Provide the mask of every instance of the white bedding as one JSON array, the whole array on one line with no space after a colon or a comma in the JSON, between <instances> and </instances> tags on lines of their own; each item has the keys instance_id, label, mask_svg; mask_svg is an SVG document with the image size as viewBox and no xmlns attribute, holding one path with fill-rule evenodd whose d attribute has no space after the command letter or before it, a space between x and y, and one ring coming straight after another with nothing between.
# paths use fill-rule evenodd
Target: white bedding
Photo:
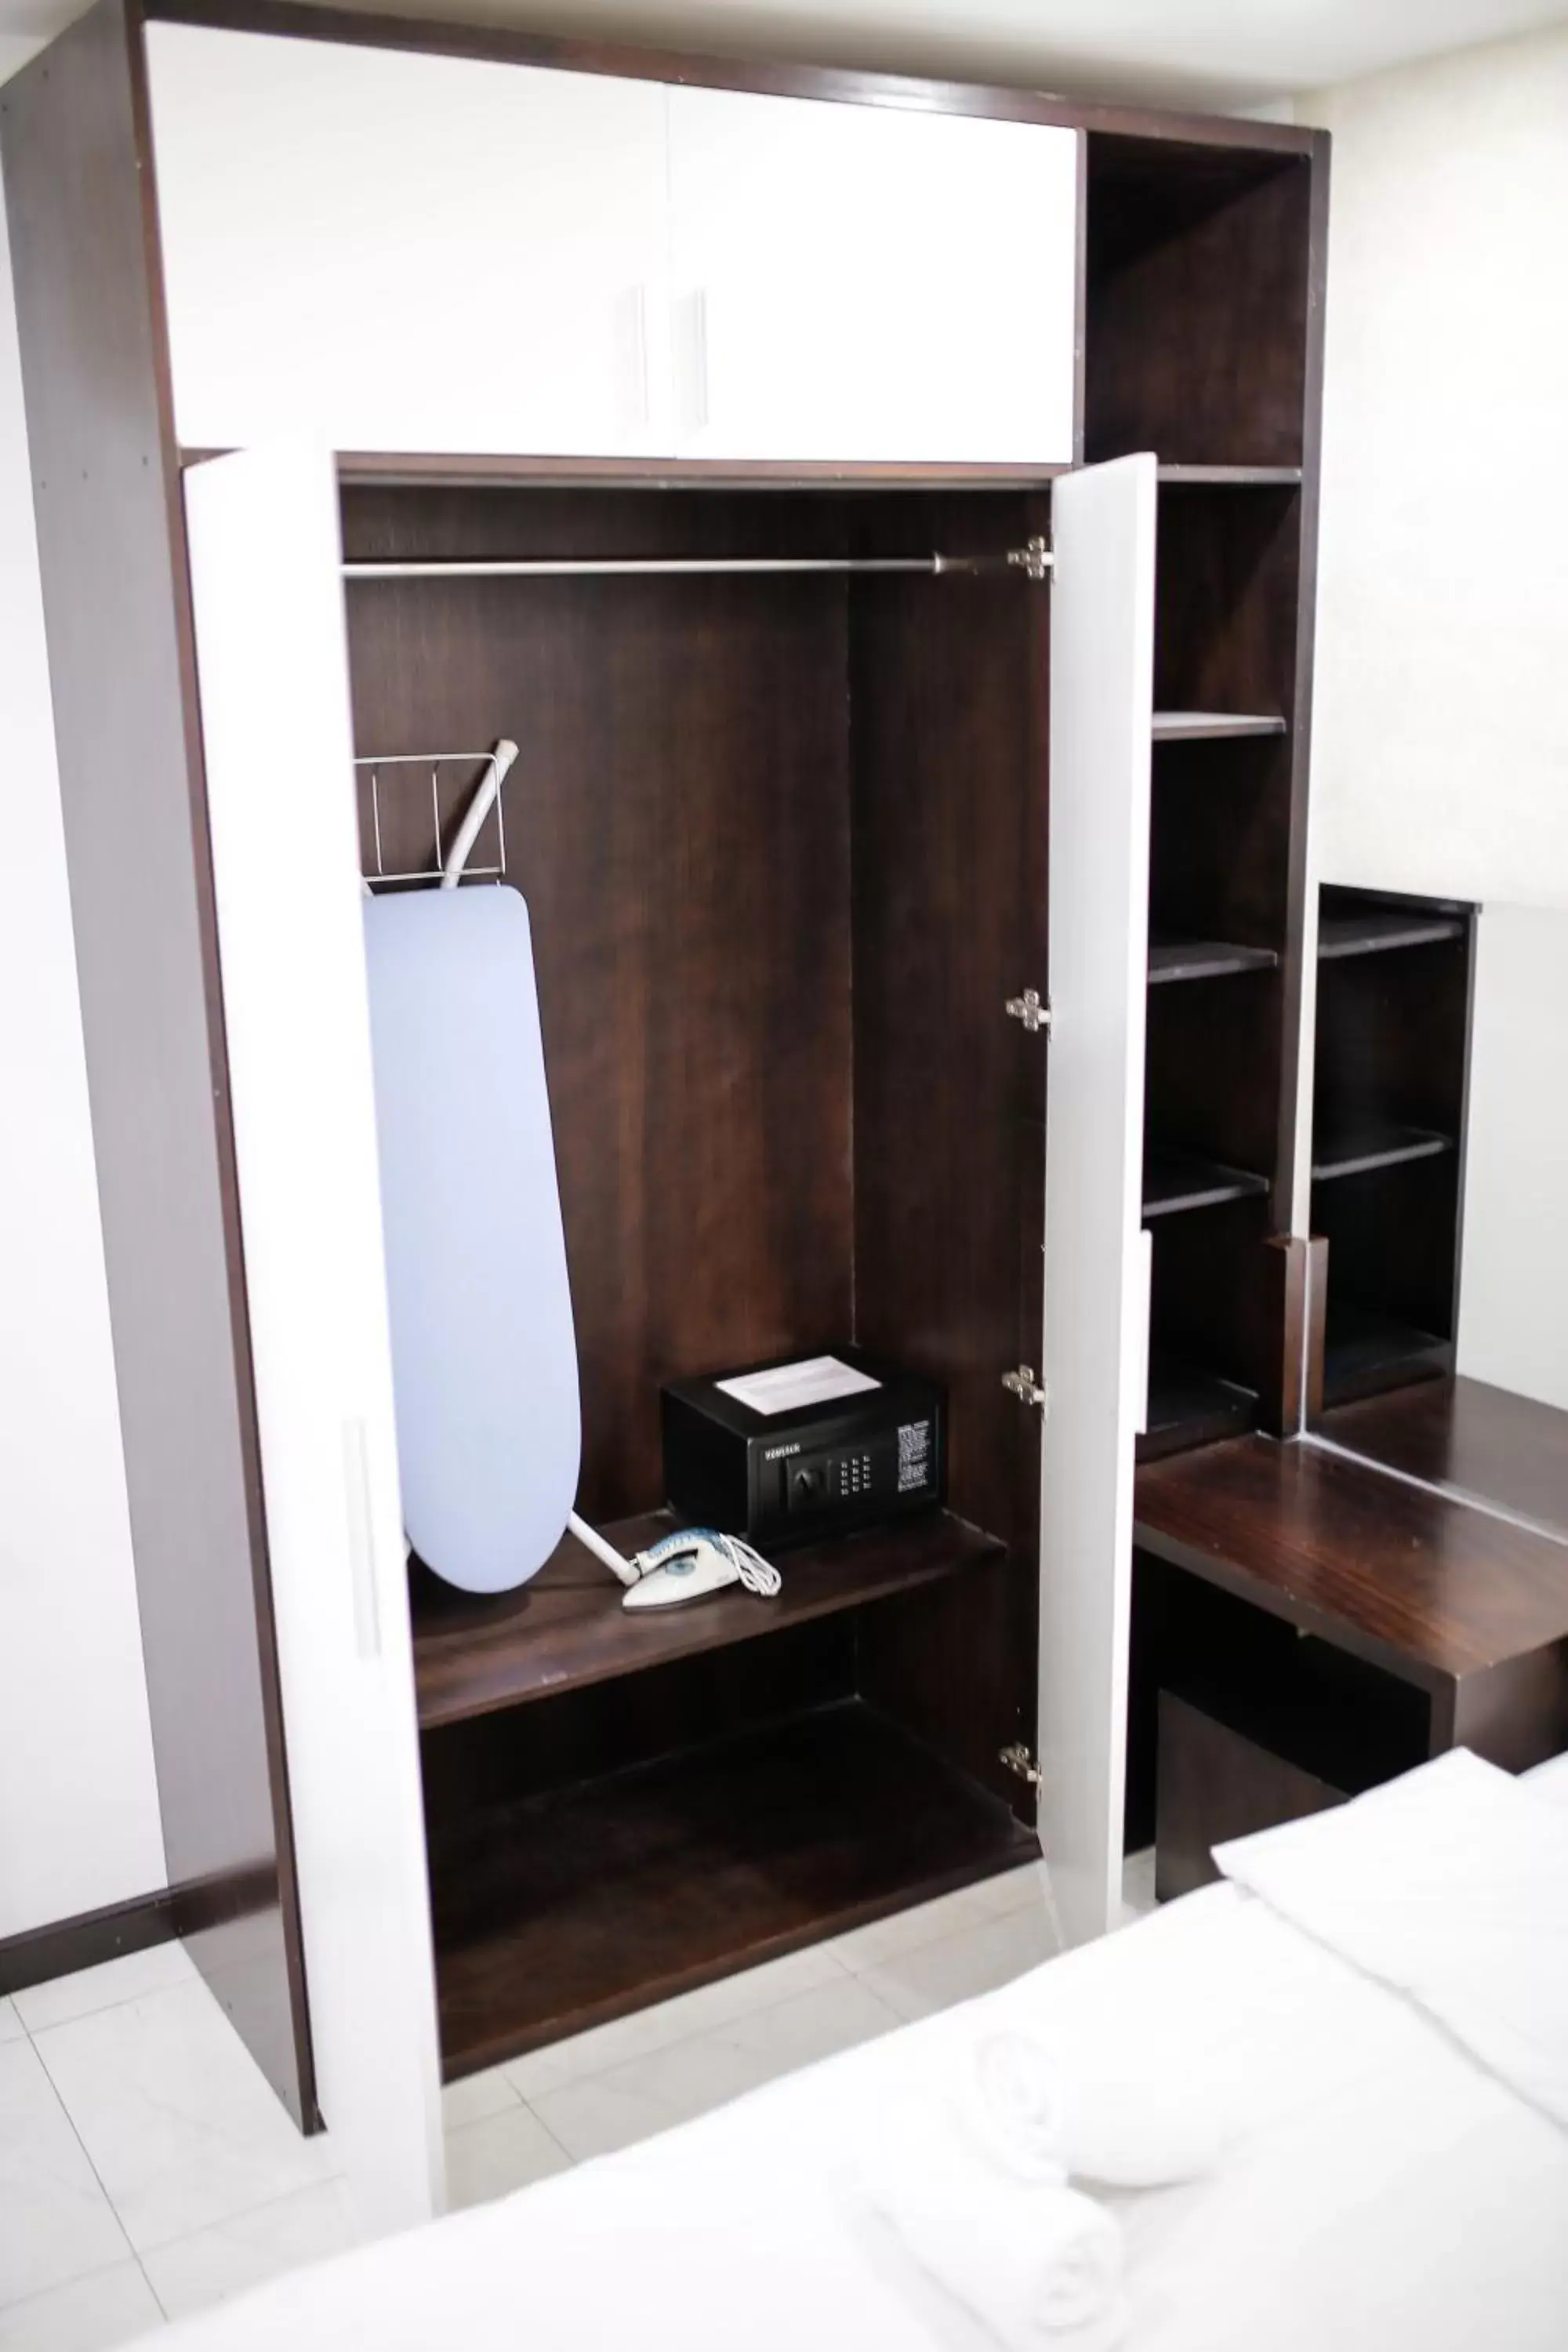
<instances>
[{"instance_id":1,"label":"white bedding","mask_svg":"<svg viewBox=\"0 0 1568 2352\"><path fill-rule=\"evenodd\" d=\"M1493 2075L1405 1994L1387 1988L1237 1885L1209 1888L1099 1944L1063 1957L991 1996L800 2074L668 2136L471 2213L291 2278L184 2326L184 2352L307 2352L360 2343L379 2352L586 2352L627 2342L666 2352L986 2352L991 2341L921 2273L866 2202L864 2154L900 2100L945 2074L981 2026L1016 2024L1119 2083L1148 2081L1208 2103L1227 2137L1215 2174L1180 2187L1107 2198L1123 2222L1134 2352L1562 2352L1568 2344L1568 2134ZM1533 1799L1568 1801L1563 1777Z\"/></svg>"}]
</instances>

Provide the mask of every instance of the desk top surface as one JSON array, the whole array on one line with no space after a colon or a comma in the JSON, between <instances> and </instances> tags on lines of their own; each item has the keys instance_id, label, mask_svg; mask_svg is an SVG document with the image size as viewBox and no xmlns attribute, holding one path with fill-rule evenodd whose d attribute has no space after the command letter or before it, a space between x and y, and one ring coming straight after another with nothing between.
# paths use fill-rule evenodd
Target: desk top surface
<instances>
[{"instance_id":1,"label":"desk top surface","mask_svg":"<svg viewBox=\"0 0 1568 2352\"><path fill-rule=\"evenodd\" d=\"M1334 1408L1321 1418L1321 1435L1363 1456L1443 1488L1458 1499L1479 1501L1531 1520L1542 1529L1568 1539L1568 1412L1468 1376L1420 1381L1399 1391Z\"/></svg>"},{"instance_id":2,"label":"desk top surface","mask_svg":"<svg viewBox=\"0 0 1568 2352\"><path fill-rule=\"evenodd\" d=\"M1568 1541L1521 1526L1451 1496L1429 1492L1376 1466L1300 1440L1282 1444L1253 1434L1148 1465L1135 1475L1135 1541L1142 1549L1405 1678L1431 1689L1568 1639Z\"/></svg>"}]
</instances>

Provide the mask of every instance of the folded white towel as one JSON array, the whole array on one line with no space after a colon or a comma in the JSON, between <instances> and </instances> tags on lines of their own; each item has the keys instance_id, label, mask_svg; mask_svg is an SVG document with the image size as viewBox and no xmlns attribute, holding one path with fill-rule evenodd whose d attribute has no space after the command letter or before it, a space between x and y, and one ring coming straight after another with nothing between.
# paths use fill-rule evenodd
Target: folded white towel
<instances>
[{"instance_id":1,"label":"folded white towel","mask_svg":"<svg viewBox=\"0 0 1568 2352\"><path fill-rule=\"evenodd\" d=\"M893 2225L912 2260L1013 2352L1113 2352L1125 2337L1129 2317L1122 2287L1122 2245L1120 2226L1107 2210L1057 2179L1029 2180L996 2168L976 2147L939 2103L910 2099L888 2117L886 2136L866 2161L866 2186L872 2205Z\"/></svg>"},{"instance_id":2,"label":"folded white towel","mask_svg":"<svg viewBox=\"0 0 1568 2352\"><path fill-rule=\"evenodd\" d=\"M1034 2038L1014 2030L985 2034L973 2049L969 2067L960 2070L955 2100L960 2125L978 2150L1005 2172L1029 2182L1065 2185L1068 2178L1066 2153L1069 2127L1058 2070Z\"/></svg>"},{"instance_id":3,"label":"folded white towel","mask_svg":"<svg viewBox=\"0 0 1568 2352\"><path fill-rule=\"evenodd\" d=\"M989 2033L974 2045L958 2074L955 2102L962 2126L977 2149L1001 2168L1024 2180L1073 2179L1117 2189L1149 2189L1194 2179L1215 2168L1225 2145L1224 2126L1197 2084L1184 2084L1163 2072L1131 2066L1118 2074L1100 2064L1092 2073L1016 2029Z\"/></svg>"}]
</instances>

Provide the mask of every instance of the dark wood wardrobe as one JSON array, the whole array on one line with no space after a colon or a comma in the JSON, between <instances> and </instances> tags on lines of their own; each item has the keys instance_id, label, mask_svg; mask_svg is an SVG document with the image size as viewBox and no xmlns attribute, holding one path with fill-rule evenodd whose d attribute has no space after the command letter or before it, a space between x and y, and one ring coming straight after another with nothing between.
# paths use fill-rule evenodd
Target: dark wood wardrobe
<instances>
[{"instance_id":1,"label":"dark wood wardrobe","mask_svg":"<svg viewBox=\"0 0 1568 2352\"><path fill-rule=\"evenodd\" d=\"M1091 107L1021 92L741 66L258 2L103 1L0 97L88 1059L153 1731L170 1864L202 1969L295 2116L356 2147L403 2219L438 2191L437 2044L449 2075L1050 1850L1064 1598L1089 1594L1095 1884L1119 1864L1133 1451L1163 1454L1302 1414L1309 1255L1293 1200L1327 142L1318 133ZM409 362L408 415L450 388L453 429L387 438L403 392L384 353L361 382L320 327L320 447L297 459L245 304L292 303L299 261L237 247L227 310L205 288L191 142L249 61L331 88L351 148L356 76L483 75L487 105L564 92L669 123L674 187L721 151L698 100L765 100L851 193L845 141L918 116L1057 213L1013 207L964 228L1009 300L972 312L976 351L1029 333L1042 421L985 389L1005 372L943 361L942 404L900 442L898 385L835 446L831 370L805 383L800 442L772 417L751 313L722 276L697 296L638 288L628 319L644 396L617 446L498 445L466 353ZM378 1228L353 939L366 871L429 864L429 799L379 793L349 754L468 753L439 767L444 824L495 738L521 746L505 790L506 872L530 902L582 1377L582 1510L624 1547L665 1526L657 1397L661 1381L854 1342L936 1376L951 1404L946 1507L923 1518L786 1555L777 1604L734 1592L643 1622L573 1538L516 1594L480 1601L404 1574L373 1242ZM1094 1179L1047 1186L1100 1043L1078 1021L1049 910L1107 902L1138 987L1104 1045L1131 1079L1127 1215L1106 1222L1122 1303L1087 1335L1104 1468L1072 1440L1079 1343L1053 1359L1052 1275ZM1139 814L1109 877L1062 864L1079 745L1121 738ZM966 279L963 249L905 250L880 219L889 285L929 283L933 322ZM1051 583L1077 485L1129 521L1126 563L1084 524L1094 560ZM343 1514L331 1495L342 1425L369 1432L371 1470ZM321 1366L279 1202L320 1254ZM1122 1530L1119 1557L1053 1549L1052 1526ZM809 342L812 269L778 296L793 349ZM344 1853L389 1888L343 1916ZM370 2086L355 1984L396 2082ZM1147 1431L1131 1286L1147 1265ZM365 1366L363 1398L333 1403L327 1359ZM311 397L311 346L294 352L279 404ZM749 576L584 566L767 565Z\"/></svg>"}]
</instances>

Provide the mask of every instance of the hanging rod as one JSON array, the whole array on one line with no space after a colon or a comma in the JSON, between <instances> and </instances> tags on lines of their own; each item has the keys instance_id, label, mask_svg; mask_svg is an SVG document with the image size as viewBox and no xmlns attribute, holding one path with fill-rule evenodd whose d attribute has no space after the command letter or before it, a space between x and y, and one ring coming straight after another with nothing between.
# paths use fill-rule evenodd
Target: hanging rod
<instances>
[{"instance_id":1,"label":"hanging rod","mask_svg":"<svg viewBox=\"0 0 1568 2352\"><path fill-rule=\"evenodd\" d=\"M1033 581L1047 578L1052 558L1044 539L1036 538L1001 556L955 557L941 555L877 558L536 559L510 561L346 562L342 567L344 578L362 581L428 578L589 577L723 574L833 574L858 573L947 575L1018 570Z\"/></svg>"}]
</instances>

